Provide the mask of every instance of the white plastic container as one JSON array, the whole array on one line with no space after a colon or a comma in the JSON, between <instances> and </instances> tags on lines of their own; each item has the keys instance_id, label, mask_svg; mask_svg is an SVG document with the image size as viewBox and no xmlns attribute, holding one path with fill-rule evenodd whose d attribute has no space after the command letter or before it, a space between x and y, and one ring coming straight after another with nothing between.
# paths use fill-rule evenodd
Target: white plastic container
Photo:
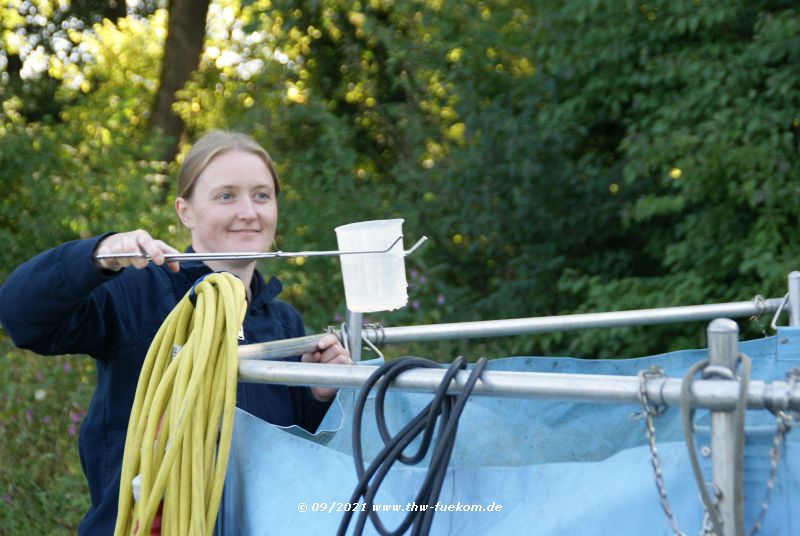
<instances>
[{"instance_id":1,"label":"white plastic container","mask_svg":"<svg viewBox=\"0 0 800 536\"><path fill-rule=\"evenodd\" d=\"M406 305L408 300L403 241L399 240L387 253L340 255L347 307L352 312L371 312L395 310ZM403 219L390 219L359 222L345 225L335 228L339 251L365 251L384 250L401 236Z\"/></svg>"}]
</instances>

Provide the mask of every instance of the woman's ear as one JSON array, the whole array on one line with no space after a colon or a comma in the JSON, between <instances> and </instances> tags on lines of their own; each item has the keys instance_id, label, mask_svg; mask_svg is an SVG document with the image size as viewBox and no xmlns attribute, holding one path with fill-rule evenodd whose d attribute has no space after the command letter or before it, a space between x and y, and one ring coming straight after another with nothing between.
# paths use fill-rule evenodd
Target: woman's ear
<instances>
[{"instance_id":1,"label":"woman's ear","mask_svg":"<svg viewBox=\"0 0 800 536\"><path fill-rule=\"evenodd\" d=\"M178 216L182 224L188 229L192 229L193 220L189 204L185 199L181 197L177 197L175 201L175 209Z\"/></svg>"}]
</instances>

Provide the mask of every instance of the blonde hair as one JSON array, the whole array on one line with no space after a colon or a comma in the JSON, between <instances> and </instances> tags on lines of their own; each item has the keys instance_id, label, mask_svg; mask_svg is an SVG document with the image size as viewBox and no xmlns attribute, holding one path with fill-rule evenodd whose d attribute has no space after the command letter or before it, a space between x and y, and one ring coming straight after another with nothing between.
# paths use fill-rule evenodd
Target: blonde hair
<instances>
[{"instance_id":1,"label":"blonde hair","mask_svg":"<svg viewBox=\"0 0 800 536\"><path fill-rule=\"evenodd\" d=\"M263 160L272 176L275 188L275 194L279 194L279 180L272 159L265 149L251 137L243 133L218 130L211 130L198 139L185 156L179 170L178 179L178 196L188 200L192 194L193 187L197 178L216 156L229 151L240 151L247 152L257 155Z\"/></svg>"}]
</instances>

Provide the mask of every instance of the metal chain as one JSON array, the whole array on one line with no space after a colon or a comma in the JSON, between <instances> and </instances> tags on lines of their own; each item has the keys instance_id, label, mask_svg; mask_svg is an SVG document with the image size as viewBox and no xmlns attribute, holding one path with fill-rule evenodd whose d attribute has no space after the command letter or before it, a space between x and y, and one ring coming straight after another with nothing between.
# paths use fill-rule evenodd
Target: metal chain
<instances>
[{"instance_id":1,"label":"metal chain","mask_svg":"<svg viewBox=\"0 0 800 536\"><path fill-rule=\"evenodd\" d=\"M657 449L653 417L663 414L667 406L652 405L648 397L646 387L648 379L665 377L663 370L657 366L639 372L639 397L643 409L641 413L632 415L632 419L645 419L645 432L648 442L651 455L651 462L661 505L670 526L676 536L686 536L678 527L677 519L671 510L663 477L663 473ZM769 507L772 492L776 485L781 448L790 429L800 424L800 411L776 410L776 431L770 453L770 474L766 483L766 489L765 496L761 504L761 509L752 528L747 536L753 536L760 530ZM791 369L787 374L787 393L792 393L796 384L800 379L800 369ZM715 534L714 527L707 510L704 515L701 531L701 535L708 536ZM715 489L715 498L719 501L719 490Z\"/></svg>"},{"instance_id":2,"label":"metal chain","mask_svg":"<svg viewBox=\"0 0 800 536\"><path fill-rule=\"evenodd\" d=\"M778 472L778 465L780 457L780 451L786 436L790 428L800 423L800 412L796 411L791 411L775 410L776 422L776 429L769 455L770 459L770 473L767 481L765 494L761 504L761 508L752 528L748 533L748 536L753 536L760 530L769 507L772 492L776 484ZM787 374L787 391L790 396L795 385L800 378L800 369L791 369Z\"/></svg>"},{"instance_id":3,"label":"metal chain","mask_svg":"<svg viewBox=\"0 0 800 536\"><path fill-rule=\"evenodd\" d=\"M723 536L716 533L714 529L714 525L710 514L708 510L704 509L704 513L701 527L700 536ZM715 497L719 500L719 494Z\"/></svg>"},{"instance_id":4,"label":"metal chain","mask_svg":"<svg viewBox=\"0 0 800 536\"><path fill-rule=\"evenodd\" d=\"M646 386L648 379L666 377L661 367L652 367L648 369L639 371L639 397L643 409L642 413L631 415L635 419L645 419L645 433L648 441L655 481L659 496L659 501L671 528L676 536L686 536L679 528L677 520L671 509L663 476L662 468L656 444L655 427L653 417L663 414L666 409L666 405L652 405L647 394Z\"/></svg>"},{"instance_id":5,"label":"metal chain","mask_svg":"<svg viewBox=\"0 0 800 536\"><path fill-rule=\"evenodd\" d=\"M700 532L700 536L724 536L716 532L713 520L710 511L704 507L704 513ZM713 490L714 508L718 505L721 498L722 498L722 494L718 487L713 483L707 483L707 487L709 487ZM700 499L701 504L703 504L702 496Z\"/></svg>"}]
</instances>

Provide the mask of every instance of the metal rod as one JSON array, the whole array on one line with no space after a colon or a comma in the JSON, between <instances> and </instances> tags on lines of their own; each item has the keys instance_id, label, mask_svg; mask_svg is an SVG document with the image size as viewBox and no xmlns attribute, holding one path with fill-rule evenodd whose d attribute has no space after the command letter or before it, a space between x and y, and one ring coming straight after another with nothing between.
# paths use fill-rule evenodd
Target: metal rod
<instances>
[{"instance_id":1,"label":"metal rod","mask_svg":"<svg viewBox=\"0 0 800 536\"><path fill-rule=\"evenodd\" d=\"M348 340L347 341L351 359L355 362L361 361L362 347L362 327L363 313L353 312L347 309L346 327Z\"/></svg>"},{"instance_id":2,"label":"metal rod","mask_svg":"<svg viewBox=\"0 0 800 536\"><path fill-rule=\"evenodd\" d=\"M303 337L278 340L260 344L240 345L238 349L238 355L240 360L250 360L254 359L265 360L277 360L312 352L317 349L317 342L327 334L316 334Z\"/></svg>"},{"instance_id":3,"label":"metal rod","mask_svg":"<svg viewBox=\"0 0 800 536\"><path fill-rule=\"evenodd\" d=\"M619 376L582 374L486 371L476 385L472 395L479 396L564 399L576 401L639 405L639 379L635 376ZM274 361L246 360L239 363L239 381L291 385L326 386L344 388L360 388L378 367L367 365L335 365ZM783 381L751 381L748 392L748 407L752 409L800 409L800 383L789 393L788 384ZM739 394L738 383L727 380L703 379L692 383L692 406L724 411L735 410ZM403 372L389 388L396 390L414 392L433 392L442 380L444 369L419 369ZM681 395L681 379L658 378L647 381L647 392L650 399L659 403L677 406ZM447 392L454 394L460 391L467 379L469 373L461 370Z\"/></svg>"},{"instance_id":4,"label":"metal rod","mask_svg":"<svg viewBox=\"0 0 800 536\"><path fill-rule=\"evenodd\" d=\"M722 536L733 536L739 534L743 521L738 514L743 511L737 491L741 489L742 482L741 459L738 455L736 444L737 437L743 437L744 430L740 429L736 412L728 410L711 410L711 454L712 478L715 486L719 493L717 505L722 523ZM733 320L720 318L711 322L707 330L709 349L709 366L724 369L735 375L738 358L738 326ZM733 380L725 380L737 388L738 392L739 381Z\"/></svg>"},{"instance_id":5,"label":"metal rod","mask_svg":"<svg viewBox=\"0 0 800 536\"><path fill-rule=\"evenodd\" d=\"M781 298L728 303L595 313L485 321L481 321L415 326L377 328L365 327L365 336L376 345L437 340L492 337L594 328L661 324L691 321L710 320L721 317L749 317L773 312L780 306Z\"/></svg>"},{"instance_id":6,"label":"metal rod","mask_svg":"<svg viewBox=\"0 0 800 536\"><path fill-rule=\"evenodd\" d=\"M427 325L378 328L369 325L363 328L364 337L376 346L401 343L466 338L499 337L535 333L633 325L661 324L697 320L707 320L722 317L744 317L772 313L779 308L782 298L729 303L627 311L499 320ZM297 354L279 355L272 348L284 341L248 345L247 359L273 359ZM341 341L341 333L334 331ZM262 349L265 357L258 357ZM322 334L310 337L322 338ZM311 339L301 338L307 343Z\"/></svg>"},{"instance_id":7,"label":"metal rod","mask_svg":"<svg viewBox=\"0 0 800 536\"><path fill-rule=\"evenodd\" d=\"M381 254L388 253L396 244L402 240L402 234L387 248L380 250L348 251L335 250L325 251L309 251L287 252L280 251L270 252L215 252L193 253L165 254L164 257L167 262L180 261L207 261L230 260L255 260L277 258L330 256L369 254ZM98 260L122 258L141 258L151 260L150 255L143 253L108 253L95 256ZM423 235L410 249L403 252L404 256L410 255L420 247L428 238Z\"/></svg>"},{"instance_id":8,"label":"metal rod","mask_svg":"<svg viewBox=\"0 0 800 536\"><path fill-rule=\"evenodd\" d=\"M789 325L793 327L800 326L800 272L796 271L792 271L788 276L789 306L790 320Z\"/></svg>"}]
</instances>

